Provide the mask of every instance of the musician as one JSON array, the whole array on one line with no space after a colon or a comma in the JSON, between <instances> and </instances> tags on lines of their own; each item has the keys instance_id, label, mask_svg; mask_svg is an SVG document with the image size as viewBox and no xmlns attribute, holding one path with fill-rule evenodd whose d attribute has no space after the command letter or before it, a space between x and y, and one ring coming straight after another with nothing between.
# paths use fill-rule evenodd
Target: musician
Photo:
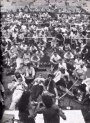
<instances>
[{"instance_id":1,"label":"musician","mask_svg":"<svg viewBox=\"0 0 90 123\"><path fill-rule=\"evenodd\" d=\"M68 80L70 80L69 75L69 73L63 68L57 68L59 69L55 71L54 74L55 76L53 80L55 81L56 84L61 78L63 78L65 76L67 76Z\"/></svg>"},{"instance_id":2,"label":"musician","mask_svg":"<svg viewBox=\"0 0 90 123\"><path fill-rule=\"evenodd\" d=\"M50 59L51 65L51 70L52 72L55 68L56 67L58 66L58 60L62 58L56 53L58 52L54 51Z\"/></svg>"},{"instance_id":3,"label":"musician","mask_svg":"<svg viewBox=\"0 0 90 123\"><path fill-rule=\"evenodd\" d=\"M53 79L54 78L54 74L49 74L47 79L45 81L45 87L47 91L55 95L53 96L58 98L58 94L55 82ZM58 105L58 100L55 99L55 100Z\"/></svg>"},{"instance_id":4,"label":"musician","mask_svg":"<svg viewBox=\"0 0 90 123\"><path fill-rule=\"evenodd\" d=\"M44 89L45 90L46 90L44 86L45 79L42 77L42 74L39 74L35 79L33 83L33 86L31 90L31 96L33 101L37 101L37 100L40 94L41 95Z\"/></svg>"},{"instance_id":5,"label":"musician","mask_svg":"<svg viewBox=\"0 0 90 123\"><path fill-rule=\"evenodd\" d=\"M60 93L59 94L63 92L65 92L71 96L73 96L73 94L70 90L69 92L70 87L73 85L73 82L67 79L69 78L66 76L65 76L59 80L56 84L57 88Z\"/></svg>"},{"instance_id":6,"label":"musician","mask_svg":"<svg viewBox=\"0 0 90 123\"><path fill-rule=\"evenodd\" d=\"M27 85L23 80L20 74L18 73L17 72L15 76L16 78L15 77L16 81L12 81L12 85L10 82L11 85L8 85L8 86L11 92L12 91L13 92L12 96L12 100L11 104L9 108L11 110L15 110L16 106L16 105L20 99L23 93L27 87Z\"/></svg>"},{"instance_id":7,"label":"musician","mask_svg":"<svg viewBox=\"0 0 90 123\"><path fill-rule=\"evenodd\" d=\"M54 78L53 79L55 82L56 84L61 78L61 74L62 76L61 69L62 68L58 68L54 73Z\"/></svg>"},{"instance_id":8,"label":"musician","mask_svg":"<svg viewBox=\"0 0 90 123\"><path fill-rule=\"evenodd\" d=\"M44 122L47 123L59 123L60 121L60 116L65 120L66 120L66 116L65 115L62 111L58 106L59 105L56 105L53 101L53 99L51 95L47 93L44 93L42 96L42 100L45 106L44 106L40 108L40 107L39 103L38 106L36 110L36 113L42 113L44 117Z\"/></svg>"}]
</instances>

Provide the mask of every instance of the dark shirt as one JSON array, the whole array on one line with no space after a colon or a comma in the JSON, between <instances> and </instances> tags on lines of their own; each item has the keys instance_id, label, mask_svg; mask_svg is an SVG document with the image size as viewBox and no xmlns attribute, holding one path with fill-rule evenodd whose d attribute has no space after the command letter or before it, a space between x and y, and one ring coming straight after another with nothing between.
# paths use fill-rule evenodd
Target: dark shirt
<instances>
[{"instance_id":1,"label":"dark shirt","mask_svg":"<svg viewBox=\"0 0 90 123\"><path fill-rule=\"evenodd\" d=\"M53 94L55 94L54 88L56 87L55 82L52 80L46 79L45 84L46 88L48 88L48 91Z\"/></svg>"},{"instance_id":2,"label":"dark shirt","mask_svg":"<svg viewBox=\"0 0 90 123\"><path fill-rule=\"evenodd\" d=\"M62 109L61 111L57 105L53 105L49 108L44 107L38 110L37 113L43 113L44 119L44 123L60 123L60 115L65 121L66 118L63 112L62 113Z\"/></svg>"}]
</instances>

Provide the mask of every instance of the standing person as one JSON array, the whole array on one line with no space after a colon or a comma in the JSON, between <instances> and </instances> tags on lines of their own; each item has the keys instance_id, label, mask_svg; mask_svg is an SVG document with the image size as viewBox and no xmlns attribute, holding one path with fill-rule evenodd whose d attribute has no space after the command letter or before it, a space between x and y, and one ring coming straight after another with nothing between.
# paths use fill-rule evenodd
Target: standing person
<instances>
[{"instance_id":1,"label":"standing person","mask_svg":"<svg viewBox=\"0 0 90 123\"><path fill-rule=\"evenodd\" d=\"M40 108L40 107L38 104L36 111L36 113L42 113L44 117L44 123L60 123L60 115L65 121L66 119L66 117L64 113L63 113L61 109L59 109L59 108L55 103L54 105L52 96L48 95L50 94L44 93L42 96L42 100L45 106L44 106Z\"/></svg>"},{"instance_id":2,"label":"standing person","mask_svg":"<svg viewBox=\"0 0 90 123\"><path fill-rule=\"evenodd\" d=\"M19 117L21 122L26 123L35 123L34 117L33 113L34 115L34 110L35 106L31 104L30 96L30 92L29 91L25 91L27 92L24 92L20 100L19 101L18 107L19 113Z\"/></svg>"}]
</instances>

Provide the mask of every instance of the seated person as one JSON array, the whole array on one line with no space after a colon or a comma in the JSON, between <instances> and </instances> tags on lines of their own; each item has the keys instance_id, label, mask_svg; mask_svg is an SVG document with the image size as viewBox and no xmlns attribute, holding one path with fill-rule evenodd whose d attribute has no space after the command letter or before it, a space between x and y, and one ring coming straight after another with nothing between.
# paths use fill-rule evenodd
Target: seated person
<instances>
[{"instance_id":1,"label":"seated person","mask_svg":"<svg viewBox=\"0 0 90 123\"><path fill-rule=\"evenodd\" d=\"M36 50L35 52L31 57L31 62L32 62L34 66L39 67L40 63L40 57L38 56Z\"/></svg>"},{"instance_id":2,"label":"seated person","mask_svg":"<svg viewBox=\"0 0 90 123\"><path fill-rule=\"evenodd\" d=\"M65 68L63 69L67 70L67 66L65 62L63 61L65 60L59 59L59 62L58 67L61 68Z\"/></svg>"},{"instance_id":3,"label":"seated person","mask_svg":"<svg viewBox=\"0 0 90 123\"><path fill-rule=\"evenodd\" d=\"M32 80L33 81L35 77L35 70L32 64L33 63L28 63L25 70L26 70L24 76L26 80L27 85L28 84L31 84Z\"/></svg>"},{"instance_id":4,"label":"seated person","mask_svg":"<svg viewBox=\"0 0 90 123\"><path fill-rule=\"evenodd\" d=\"M58 68L59 69L55 71L54 74L54 78L53 79L55 82L56 84L61 78L61 74L62 74L60 70L62 69Z\"/></svg>"},{"instance_id":5,"label":"seated person","mask_svg":"<svg viewBox=\"0 0 90 123\"><path fill-rule=\"evenodd\" d=\"M64 47L65 51L67 51L71 49L70 46L70 44L66 43L64 43Z\"/></svg>"},{"instance_id":6,"label":"seated person","mask_svg":"<svg viewBox=\"0 0 90 123\"><path fill-rule=\"evenodd\" d=\"M37 48L38 47L34 46L34 44L32 44L29 49L31 54L33 54L36 50L37 52Z\"/></svg>"},{"instance_id":7,"label":"seated person","mask_svg":"<svg viewBox=\"0 0 90 123\"><path fill-rule=\"evenodd\" d=\"M23 63L23 57L19 55L16 60L16 70L20 68L21 63Z\"/></svg>"},{"instance_id":8,"label":"seated person","mask_svg":"<svg viewBox=\"0 0 90 123\"><path fill-rule=\"evenodd\" d=\"M19 65L21 66L17 69L16 70L15 72L21 73L19 74L23 76L23 79L26 79L24 77L26 69L26 67L23 62Z\"/></svg>"},{"instance_id":9,"label":"seated person","mask_svg":"<svg viewBox=\"0 0 90 123\"><path fill-rule=\"evenodd\" d=\"M84 62L82 60L79 56L73 61L75 62L74 66L76 69L80 68L80 65L83 65Z\"/></svg>"},{"instance_id":10,"label":"seated person","mask_svg":"<svg viewBox=\"0 0 90 123\"><path fill-rule=\"evenodd\" d=\"M79 68L74 70L73 73L76 77L77 78L82 80L85 79L86 74L87 70L87 67L84 65L80 65L80 67Z\"/></svg>"},{"instance_id":11,"label":"seated person","mask_svg":"<svg viewBox=\"0 0 90 123\"><path fill-rule=\"evenodd\" d=\"M65 76L67 76L69 82L69 79L70 81L69 74L64 68L58 68L58 70L54 72L55 77L54 77L53 81L54 80L56 84L61 78L63 78Z\"/></svg>"},{"instance_id":12,"label":"seated person","mask_svg":"<svg viewBox=\"0 0 90 123\"><path fill-rule=\"evenodd\" d=\"M20 47L21 49L21 50L25 51L29 48L28 47L25 43L21 43Z\"/></svg>"},{"instance_id":13,"label":"seated person","mask_svg":"<svg viewBox=\"0 0 90 123\"><path fill-rule=\"evenodd\" d=\"M63 68L59 69L61 70L61 78L64 78L62 77L67 76L68 82L70 80L69 75L69 73L67 72L68 71Z\"/></svg>"},{"instance_id":14,"label":"seated person","mask_svg":"<svg viewBox=\"0 0 90 123\"><path fill-rule=\"evenodd\" d=\"M27 51L25 51L23 57L24 64L27 65L29 62L30 64L30 53Z\"/></svg>"},{"instance_id":15,"label":"seated person","mask_svg":"<svg viewBox=\"0 0 90 123\"><path fill-rule=\"evenodd\" d=\"M51 71L55 70L54 69L58 64L58 60L62 58L57 54L56 50L52 55L50 59L51 65Z\"/></svg>"},{"instance_id":16,"label":"seated person","mask_svg":"<svg viewBox=\"0 0 90 123\"><path fill-rule=\"evenodd\" d=\"M65 59L70 61L71 60L75 57L74 56L71 51L67 51L64 55L64 57Z\"/></svg>"}]
</instances>

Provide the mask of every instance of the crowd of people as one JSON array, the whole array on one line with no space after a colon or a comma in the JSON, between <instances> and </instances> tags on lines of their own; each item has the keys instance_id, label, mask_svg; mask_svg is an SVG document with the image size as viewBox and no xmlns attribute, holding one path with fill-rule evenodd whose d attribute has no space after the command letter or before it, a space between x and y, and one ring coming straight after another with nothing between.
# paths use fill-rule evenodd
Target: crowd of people
<instances>
[{"instance_id":1,"label":"crowd of people","mask_svg":"<svg viewBox=\"0 0 90 123\"><path fill-rule=\"evenodd\" d=\"M81 8L78 8L78 14L62 14L63 9L58 9L54 6L49 5L49 11L35 11L31 12L30 8L28 6L22 9L18 9L16 12L10 11L11 12L2 13L2 19L1 17L2 25L2 42L1 46L3 58L3 67L7 69L7 76L10 72L13 77L12 83L8 83L8 89L12 92L12 99L11 104L9 108L10 110L14 110L18 107L17 105L20 101L19 107L20 115L25 117L25 111L27 115L26 117L30 116L30 121L32 117L33 119L32 110L34 115L38 112L43 112L44 116L45 123L49 123L47 122L50 121L50 117L56 116L56 120L59 114L64 119L66 119L65 115L62 112L57 106L53 106L52 104L59 105L59 100L62 95L66 93L84 104L90 102L90 78L88 78L86 74L89 66L90 60L90 48L88 44L90 31L90 14L81 14ZM27 112L28 109L22 106L23 104L23 97L25 92L26 94L28 90L29 94L29 97L26 102L27 104L29 101L29 107L31 111ZM43 68L44 67L48 74L46 78L42 75L42 73L37 76L38 70ZM44 104L44 109L41 102L39 103L42 107L40 110L36 108L37 103L42 101ZM75 83L74 89L70 90L72 87ZM54 123L59 121L52 119ZM21 116L21 120L25 120ZM55 115L56 113L57 111L57 115Z\"/></svg>"}]
</instances>

